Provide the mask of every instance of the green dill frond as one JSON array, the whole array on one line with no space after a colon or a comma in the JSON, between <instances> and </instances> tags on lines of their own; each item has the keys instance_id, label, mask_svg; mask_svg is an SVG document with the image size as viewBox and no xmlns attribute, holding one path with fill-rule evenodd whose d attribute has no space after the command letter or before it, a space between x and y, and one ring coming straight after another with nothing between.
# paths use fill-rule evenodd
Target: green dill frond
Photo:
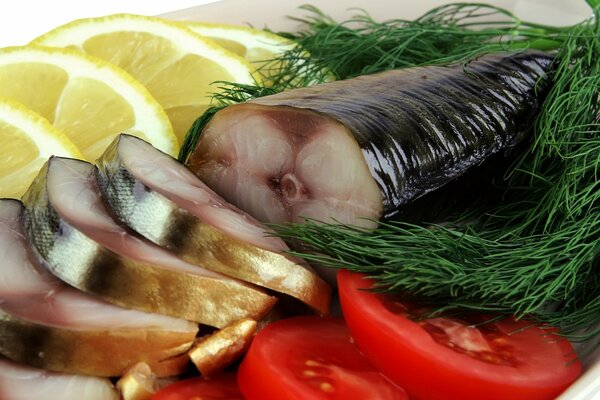
<instances>
[{"instance_id":1,"label":"green dill frond","mask_svg":"<svg viewBox=\"0 0 600 400\"><path fill-rule=\"evenodd\" d=\"M328 71L338 80L387 70L424 65L444 65L464 62L486 53L527 48L545 50L558 48L567 34L569 27L552 27L523 21L507 10L487 4L475 3L453 3L433 9L416 20L395 19L382 22L375 21L365 12L341 23L336 22L311 5L301 8L310 14L303 18L293 18L306 26L300 33L284 33L286 37L293 39L300 45L283 56L288 61L278 73L272 74L270 85L281 90L289 89L295 85L288 85L290 76L311 76L314 81L324 80L323 71Z\"/></svg>"},{"instance_id":2,"label":"green dill frond","mask_svg":"<svg viewBox=\"0 0 600 400\"><path fill-rule=\"evenodd\" d=\"M268 64L265 84L247 85L221 82L214 106L198 119L190 129L180 154L180 160L185 161L194 149L202 130L218 110L229 105L285 90L397 68L460 63L486 53L527 48L557 51L554 84L536 119L531 145L518 158L506 179L501 204L483 204L455 216L452 224L427 226L385 221L370 235L355 227L314 222L275 227L279 236L303 245L295 254L310 261L334 268L345 268L366 273L378 281L378 289L414 294L447 311L458 307L532 317L560 327L572 338L584 339L600 333L597 322L600 318L600 186L597 181L600 174L600 29L599 24L600 0L587 0L595 12L595 18L570 27L553 27L523 21L509 11L487 4L457 3L435 8L414 21L401 20L375 21L364 12L339 24L312 6L302 7L308 16L296 19L305 25L299 33L279 33L300 44Z\"/></svg>"},{"instance_id":3,"label":"green dill frond","mask_svg":"<svg viewBox=\"0 0 600 400\"><path fill-rule=\"evenodd\" d=\"M372 235L353 227L310 222L303 224L276 227L278 234L287 240L302 241L304 248L295 254L331 268L345 268L366 273L376 280L379 290L413 294L437 305L439 309L466 308L510 314L519 317L531 316L559 327L572 339L583 340L599 334L600 303L600 22L597 17L572 27L557 53L557 65L553 76L554 84L536 119L531 146L522 153L507 177L501 204L486 204L467 210L453 218L454 223L441 226L423 226L394 222L382 223Z\"/></svg>"}]
</instances>

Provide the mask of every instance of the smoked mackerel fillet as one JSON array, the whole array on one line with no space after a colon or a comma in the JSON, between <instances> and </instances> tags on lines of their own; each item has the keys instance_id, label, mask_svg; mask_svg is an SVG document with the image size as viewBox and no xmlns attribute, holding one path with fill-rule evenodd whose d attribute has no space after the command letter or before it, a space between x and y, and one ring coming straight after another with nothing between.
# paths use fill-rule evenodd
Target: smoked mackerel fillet
<instances>
[{"instance_id":1,"label":"smoked mackerel fillet","mask_svg":"<svg viewBox=\"0 0 600 400\"><path fill-rule=\"evenodd\" d=\"M106 301L124 307L173 316L221 328L242 318L261 319L272 307L278 299L246 283L183 261L179 257L125 229L112 218L110 210L105 207L93 176L94 166L84 161L51 156L22 198L28 211L25 215L27 234L37 253L55 276L81 290L100 297ZM156 223L151 215L147 217Z\"/></svg>"},{"instance_id":2,"label":"smoked mackerel fillet","mask_svg":"<svg viewBox=\"0 0 600 400\"><path fill-rule=\"evenodd\" d=\"M340 222L373 228L377 219L394 217L404 205L450 182L491 155L514 144L530 124L547 86L543 78L552 66L552 56L539 52L526 51L518 53L486 55L465 65L425 67L396 70L293 90L230 106L218 112L204 129L188 163L190 169L225 199L262 221L275 223L302 222L305 217L326 221L332 218Z\"/></svg>"},{"instance_id":3,"label":"smoked mackerel fillet","mask_svg":"<svg viewBox=\"0 0 600 400\"><path fill-rule=\"evenodd\" d=\"M147 363L158 376L178 375L186 369L188 359L187 354L195 339L198 331L197 325L186 320L114 306L82 292L58 280L39 263L26 237L23 220L24 209L20 201L9 199L0 199L0 253L2 260L0 269L0 353L13 361L52 371L109 377L118 376L139 362ZM0 373L0 399L12 398L1 386L6 377ZM68 398L57 395L22 397L30 399L64 399ZM82 396L78 399L92 399L92 396ZM72 267L78 268L75 259ZM1 362L0 370L5 370Z\"/></svg>"},{"instance_id":4,"label":"smoked mackerel fillet","mask_svg":"<svg viewBox=\"0 0 600 400\"><path fill-rule=\"evenodd\" d=\"M171 251L189 263L295 298L322 314L328 314L332 289L306 264L285 254L289 247L279 238L275 237L258 221L225 201L201 181L181 163L139 138L122 133L112 143L97 162L96 179L103 198L114 214L121 222L151 241Z\"/></svg>"}]
</instances>

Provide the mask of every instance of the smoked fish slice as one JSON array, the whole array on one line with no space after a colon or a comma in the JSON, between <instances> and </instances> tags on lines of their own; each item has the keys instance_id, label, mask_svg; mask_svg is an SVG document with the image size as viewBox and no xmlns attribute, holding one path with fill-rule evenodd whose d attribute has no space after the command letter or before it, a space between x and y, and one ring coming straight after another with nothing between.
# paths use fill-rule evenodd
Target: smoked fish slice
<instances>
[{"instance_id":1,"label":"smoked fish slice","mask_svg":"<svg viewBox=\"0 0 600 400\"><path fill-rule=\"evenodd\" d=\"M536 51L485 55L464 65L420 67L389 71L287 91L227 107L217 113L203 130L196 146L187 163L191 170L226 200L264 222L279 223L302 222L307 218L374 228L378 220L392 218L408 203L451 182L493 154L513 146L529 127L550 82L545 76L552 70L553 55Z\"/></svg>"}]
</instances>

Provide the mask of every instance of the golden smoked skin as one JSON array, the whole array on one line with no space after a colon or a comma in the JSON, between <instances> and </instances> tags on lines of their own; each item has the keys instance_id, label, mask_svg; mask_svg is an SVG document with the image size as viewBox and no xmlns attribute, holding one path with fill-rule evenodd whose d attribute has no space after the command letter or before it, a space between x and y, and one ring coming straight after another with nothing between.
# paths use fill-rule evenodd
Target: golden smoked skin
<instances>
[{"instance_id":1,"label":"golden smoked skin","mask_svg":"<svg viewBox=\"0 0 600 400\"><path fill-rule=\"evenodd\" d=\"M282 255L250 245L225 234L220 230L196 220L187 232L186 240L177 243L182 247L172 247L184 260L239 279L289 295L307 304L322 314L328 313L330 303L331 289L317 274L301 266Z\"/></svg>"},{"instance_id":2,"label":"golden smoked skin","mask_svg":"<svg viewBox=\"0 0 600 400\"><path fill-rule=\"evenodd\" d=\"M197 330L179 331L123 329L89 331L71 330L41 326L18 318L0 310L0 352L7 357L18 362L40 368L61 372L108 377L122 375L127 368L140 361L147 363L158 376L170 376L180 374L185 370L188 360L187 351L192 346Z\"/></svg>"},{"instance_id":3,"label":"golden smoked skin","mask_svg":"<svg viewBox=\"0 0 600 400\"><path fill-rule=\"evenodd\" d=\"M257 330L257 322L249 319L244 319L232 324L206 337L200 338L189 353L190 358L202 376L209 376L219 372L232 362L243 355L246 351L252 340Z\"/></svg>"},{"instance_id":4,"label":"golden smoked skin","mask_svg":"<svg viewBox=\"0 0 600 400\"><path fill-rule=\"evenodd\" d=\"M140 362L128 370L119 380L116 384L116 386L121 396L121 400L151 400L152 396L159 390L161 384L147 363ZM171 379L168 378L164 380L170 381Z\"/></svg>"},{"instance_id":5,"label":"golden smoked skin","mask_svg":"<svg viewBox=\"0 0 600 400\"><path fill-rule=\"evenodd\" d=\"M286 294L303 302L321 314L328 314L332 288L311 269L278 252L265 249L221 229L218 224L226 224L229 217L233 215L231 226L241 230L248 225L255 229L257 235L267 235L260 225L248 216L231 207L208 188L181 164L144 141L128 135L120 135L107 149L98 162L96 178L103 197L121 222L156 244L171 251L187 262L267 289ZM162 175L152 182L148 176L157 173ZM167 180L172 190L164 189ZM214 218L219 214L223 218ZM136 163L142 166L133 167ZM210 224L206 221L213 218ZM187 190L187 197L183 197Z\"/></svg>"},{"instance_id":6,"label":"golden smoked skin","mask_svg":"<svg viewBox=\"0 0 600 400\"><path fill-rule=\"evenodd\" d=\"M37 263L26 239L23 224L24 208L18 200L2 199L0 203L0 252L4 257L0 267L2 274L0 313L0 353L13 361L48 370L76 374L103 376L116 376L137 362L147 362L160 376L175 375L184 371L187 351L194 341L199 328L194 323L165 316L118 308L86 295L61 282L46 271Z\"/></svg>"},{"instance_id":7,"label":"golden smoked skin","mask_svg":"<svg viewBox=\"0 0 600 400\"><path fill-rule=\"evenodd\" d=\"M32 243L45 260L53 274L74 287L120 306L177 317L217 327L221 327L242 318L262 318L278 300L259 289L225 277L220 279L172 269L123 256L105 247L79 230L63 218L53 205L48 192L47 176L52 168L58 168L60 163L68 163L74 169L80 161L51 158L23 199L27 208L26 223ZM60 221L60 227L53 225L51 221Z\"/></svg>"}]
</instances>

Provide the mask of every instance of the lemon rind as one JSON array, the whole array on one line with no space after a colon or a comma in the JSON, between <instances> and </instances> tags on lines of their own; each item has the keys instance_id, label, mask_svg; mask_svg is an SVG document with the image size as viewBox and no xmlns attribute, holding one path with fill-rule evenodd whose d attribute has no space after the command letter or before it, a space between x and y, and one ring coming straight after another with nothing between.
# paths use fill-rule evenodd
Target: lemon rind
<instances>
[{"instance_id":1,"label":"lemon rind","mask_svg":"<svg viewBox=\"0 0 600 400\"><path fill-rule=\"evenodd\" d=\"M193 31L203 36L216 37L227 39L238 42L248 48L258 47L270 50L277 54L294 48L295 44L288 39L282 37L270 32L249 27L236 25L228 25L216 23L212 23L193 21L181 21L182 24Z\"/></svg>"},{"instance_id":2,"label":"lemon rind","mask_svg":"<svg viewBox=\"0 0 600 400\"><path fill-rule=\"evenodd\" d=\"M55 127L45 118L17 101L4 97L0 97L0 120L21 130L36 144L39 150L39 158L44 160L53 155L75 158L83 158L83 156L75 144L62 131Z\"/></svg>"},{"instance_id":3,"label":"lemon rind","mask_svg":"<svg viewBox=\"0 0 600 400\"><path fill-rule=\"evenodd\" d=\"M174 43L181 56L185 54L195 54L219 63L224 66L232 76L233 80L242 83L252 83L254 79L254 67L245 59L223 48L209 39L204 37L181 24L156 17L143 16L134 14L114 14L101 17L78 19L58 27L40 36L32 41L31 45L55 46L60 47L75 45L81 47L86 40L96 35L118 31L132 31L143 32L159 36L166 37ZM169 35L162 35L163 31Z\"/></svg>"}]
</instances>

